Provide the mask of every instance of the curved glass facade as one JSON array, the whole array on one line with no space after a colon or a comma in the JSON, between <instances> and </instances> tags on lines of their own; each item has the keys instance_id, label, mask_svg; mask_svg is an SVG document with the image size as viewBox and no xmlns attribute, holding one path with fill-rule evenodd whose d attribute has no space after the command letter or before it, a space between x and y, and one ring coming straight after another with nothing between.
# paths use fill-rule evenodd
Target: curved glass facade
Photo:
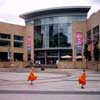
<instances>
[{"instance_id":1,"label":"curved glass facade","mask_svg":"<svg viewBox=\"0 0 100 100\"><path fill-rule=\"evenodd\" d=\"M34 21L34 26L35 42L35 48L45 48L60 47L71 47L71 24L68 20L67 22L68 19L64 17L52 17L50 18L46 18L35 20Z\"/></svg>"},{"instance_id":2,"label":"curved glass facade","mask_svg":"<svg viewBox=\"0 0 100 100\"><path fill-rule=\"evenodd\" d=\"M42 64L53 64L57 63L61 58L62 60L62 56L68 55L73 56L72 43L72 24L73 21L82 21L86 19L87 15L87 9L85 12L84 9L70 9L72 8L68 9L66 7L66 11L62 9L55 9L43 11L35 12L28 14L24 15L23 18L25 18L26 25L33 25L34 33L33 32L34 38L34 46L35 50L34 51L34 55L35 63L38 62L40 62Z\"/></svg>"},{"instance_id":3,"label":"curved glass facade","mask_svg":"<svg viewBox=\"0 0 100 100\"><path fill-rule=\"evenodd\" d=\"M80 15L74 16L76 15L72 16L63 16L59 15L61 16L52 17L48 16L50 17L45 17L37 19L32 20L35 22L33 22L34 24L34 36L35 34L34 47L37 48L45 48L60 47L64 47L68 48L71 47L72 43L72 21L82 20L85 19L85 16ZM30 22L31 24L31 21Z\"/></svg>"},{"instance_id":4,"label":"curved glass facade","mask_svg":"<svg viewBox=\"0 0 100 100\"><path fill-rule=\"evenodd\" d=\"M36 50L35 51L35 59L39 60L40 59L43 64L43 62L45 63L46 61L46 64L55 63L56 63L57 60L61 59L62 56L67 55L71 55L72 57L72 21L84 20L87 17L85 16L78 15L68 16L63 15L62 17L60 13L60 16L58 16L50 17L52 16L34 19L33 24L34 22L34 46ZM43 49L45 50L42 50ZM51 50L52 49L54 50Z\"/></svg>"}]
</instances>

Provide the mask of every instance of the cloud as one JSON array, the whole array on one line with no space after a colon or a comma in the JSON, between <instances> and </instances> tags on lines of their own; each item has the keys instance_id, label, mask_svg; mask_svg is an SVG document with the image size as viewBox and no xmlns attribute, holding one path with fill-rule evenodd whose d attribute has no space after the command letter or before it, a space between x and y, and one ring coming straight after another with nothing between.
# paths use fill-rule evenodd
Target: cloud
<instances>
[{"instance_id":1,"label":"cloud","mask_svg":"<svg viewBox=\"0 0 100 100\"><path fill-rule=\"evenodd\" d=\"M25 25L24 20L20 18L19 17L19 16L13 14L5 13L7 14L3 13L0 13L0 21L10 23L12 24Z\"/></svg>"},{"instance_id":2,"label":"cloud","mask_svg":"<svg viewBox=\"0 0 100 100\"><path fill-rule=\"evenodd\" d=\"M12 21L17 22L17 19L19 24L19 15L25 13L32 11L39 10L39 9L43 9L55 7L70 6L91 6L89 5L93 6L92 9L93 9L92 12L93 12L95 8L96 10L98 6L99 8L100 2L99 4L100 0L0 0L0 18L1 18L8 21L9 19L12 23ZM20 22L21 24L21 20L22 20L21 18ZM22 22L23 24L23 21Z\"/></svg>"},{"instance_id":3,"label":"cloud","mask_svg":"<svg viewBox=\"0 0 100 100\"><path fill-rule=\"evenodd\" d=\"M0 0L0 7L4 6L6 2L6 0Z\"/></svg>"},{"instance_id":4,"label":"cloud","mask_svg":"<svg viewBox=\"0 0 100 100\"><path fill-rule=\"evenodd\" d=\"M93 3L98 4L99 3L100 5L100 0L89 0Z\"/></svg>"}]
</instances>

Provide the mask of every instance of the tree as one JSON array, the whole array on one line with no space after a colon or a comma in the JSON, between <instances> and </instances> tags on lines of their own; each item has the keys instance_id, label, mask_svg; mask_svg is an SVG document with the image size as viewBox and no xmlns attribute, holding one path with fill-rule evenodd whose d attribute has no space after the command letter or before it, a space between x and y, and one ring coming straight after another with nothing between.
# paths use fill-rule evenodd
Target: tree
<instances>
[{"instance_id":1,"label":"tree","mask_svg":"<svg viewBox=\"0 0 100 100\"><path fill-rule=\"evenodd\" d=\"M98 46L98 44L96 44L94 48L94 58L97 63L97 72L98 70L98 62L100 58L100 53L99 55L100 52Z\"/></svg>"},{"instance_id":2,"label":"tree","mask_svg":"<svg viewBox=\"0 0 100 100\"><path fill-rule=\"evenodd\" d=\"M86 70L88 67L88 63L87 65L88 61L88 60L90 56L90 54L88 50L88 46L89 45L85 44L84 49L84 54L86 61Z\"/></svg>"}]
</instances>

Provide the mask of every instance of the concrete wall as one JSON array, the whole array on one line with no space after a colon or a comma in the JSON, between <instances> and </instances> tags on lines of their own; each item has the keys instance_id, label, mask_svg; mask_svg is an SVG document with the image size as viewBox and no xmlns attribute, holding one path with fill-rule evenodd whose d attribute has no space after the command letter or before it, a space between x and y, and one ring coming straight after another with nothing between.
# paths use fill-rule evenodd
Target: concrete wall
<instances>
[{"instance_id":1,"label":"concrete wall","mask_svg":"<svg viewBox=\"0 0 100 100\"><path fill-rule=\"evenodd\" d=\"M88 30L92 29L93 28L98 25L100 26L100 9L99 11L91 15L87 20Z\"/></svg>"},{"instance_id":2,"label":"concrete wall","mask_svg":"<svg viewBox=\"0 0 100 100\"><path fill-rule=\"evenodd\" d=\"M63 60L65 61L60 61L57 66L58 68L71 69L76 68L74 69L81 68L85 68L85 63L81 61L77 61L73 62L74 61L69 61Z\"/></svg>"},{"instance_id":3,"label":"concrete wall","mask_svg":"<svg viewBox=\"0 0 100 100\"><path fill-rule=\"evenodd\" d=\"M27 32L26 36L27 38L29 34L31 37L31 58L33 63L34 61L34 31L33 26L29 25L27 25L26 28L26 34ZM27 50L27 40L26 42L26 50ZM26 55L27 55L27 51L26 51Z\"/></svg>"},{"instance_id":4,"label":"concrete wall","mask_svg":"<svg viewBox=\"0 0 100 100\"><path fill-rule=\"evenodd\" d=\"M3 47L5 46L0 46L0 52L8 52L8 47L9 49L10 48L11 54L11 62L10 63L6 62L0 62L0 68L2 66L3 67L7 67L8 66L9 68L9 64L11 64L12 62L13 66L16 66L18 62L15 63L14 60L13 56L15 51L15 53L23 53L24 59L25 61L26 55L25 57L26 53L26 47L25 49L26 45L25 43L26 39L26 27L24 26L17 25L6 23L4 23L0 22L0 33L7 34L9 34L11 37L10 42L11 40L11 44L10 47L9 46ZM14 35L17 35L25 37L24 38L24 43L23 48L20 48L14 47ZM18 67L20 65L19 63Z\"/></svg>"},{"instance_id":5,"label":"concrete wall","mask_svg":"<svg viewBox=\"0 0 100 100\"><path fill-rule=\"evenodd\" d=\"M73 46L73 54L75 58L76 56L76 37L75 39L76 36L77 31L78 32L82 32L83 34L83 48L84 50L84 46L85 40L87 29L87 25L86 21L74 21L72 24L72 34L73 42L72 40ZM85 57L83 56L82 54L83 58ZM83 50L82 52L83 55Z\"/></svg>"},{"instance_id":6,"label":"concrete wall","mask_svg":"<svg viewBox=\"0 0 100 100\"><path fill-rule=\"evenodd\" d=\"M93 14L92 15L87 21L88 29L88 31L91 30L91 33L93 37L93 28L99 25L99 49L100 47L100 9L99 11Z\"/></svg>"}]
</instances>

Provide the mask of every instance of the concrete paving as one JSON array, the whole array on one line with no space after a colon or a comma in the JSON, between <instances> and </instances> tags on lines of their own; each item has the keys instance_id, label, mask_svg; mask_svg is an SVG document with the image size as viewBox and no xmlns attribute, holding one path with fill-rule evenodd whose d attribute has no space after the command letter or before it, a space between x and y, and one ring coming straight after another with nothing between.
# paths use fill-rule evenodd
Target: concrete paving
<instances>
[{"instance_id":1,"label":"concrete paving","mask_svg":"<svg viewBox=\"0 0 100 100\"><path fill-rule=\"evenodd\" d=\"M28 73L24 72L22 73L21 71L20 73L16 72L0 72L0 100L8 100L8 98L12 98L9 100L19 100L17 99L26 100L31 99L31 97L36 99L33 100L51 100L51 98L55 100L65 100L65 98L68 98L68 100L75 100L75 98L81 100L85 99L90 100L88 99L95 100L99 100L100 96L100 72L92 71L87 71L87 84L85 88L86 89L81 89L77 81L77 78L82 71L81 70L73 69L74 70L66 69L68 70L64 69L59 70L53 69L47 69L43 72L40 71L36 73L36 74L38 78L37 80L33 82L33 85L30 85L30 84L27 80ZM6 98L5 96L6 93ZM81 98L84 97L83 99Z\"/></svg>"}]
</instances>

